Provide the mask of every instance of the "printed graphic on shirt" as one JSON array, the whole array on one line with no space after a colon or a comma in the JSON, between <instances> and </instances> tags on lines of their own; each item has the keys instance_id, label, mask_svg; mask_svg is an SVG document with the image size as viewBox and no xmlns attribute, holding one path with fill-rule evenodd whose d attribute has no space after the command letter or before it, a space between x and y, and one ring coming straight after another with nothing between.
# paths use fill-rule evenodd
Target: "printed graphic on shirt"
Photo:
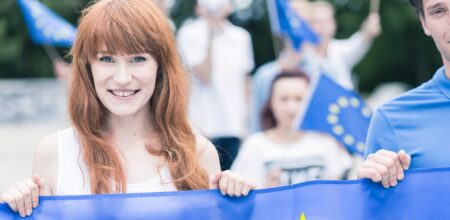
<instances>
[{"instance_id":1,"label":"printed graphic on shirt","mask_svg":"<svg viewBox=\"0 0 450 220\"><path fill-rule=\"evenodd\" d=\"M325 167L326 167L325 160L324 156L317 156L313 157L302 157L268 161L265 164L265 170L266 174L278 168L281 172L280 179L281 186L294 184L302 182L309 181L326 178Z\"/></svg>"}]
</instances>

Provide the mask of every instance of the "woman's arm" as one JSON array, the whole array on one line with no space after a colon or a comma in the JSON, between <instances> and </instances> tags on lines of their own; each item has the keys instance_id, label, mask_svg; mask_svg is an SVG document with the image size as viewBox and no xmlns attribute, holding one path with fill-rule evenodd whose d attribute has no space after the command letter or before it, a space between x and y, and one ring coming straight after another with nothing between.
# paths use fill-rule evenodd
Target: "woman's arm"
<instances>
[{"instance_id":1,"label":"woman's arm","mask_svg":"<svg viewBox=\"0 0 450 220\"><path fill-rule=\"evenodd\" d=\"M22 181L18 181L15 186L9 188L0 195L0 202L6 202L14 212L18 212L23 217L32 215L32 210L38 206L39 202L39 195L53 195L56 183L58 165L57 136L54 134L43 139L37 148L35 153L33 167L33 177Z\"/></svg>"},{"instance_id":2,"label":"woman's arm","mask_svg":"<svg viewBox=\"0 0 450 220\"><path fill-rule=\"evenodd\" d=\"M35 175L39 176L44 182L46 186L40 195L56 195L56 188L58 169L58 164L57 133L50 135L43 139L37 148L35 154L32 172Z\"/></svg>"},{"instance_id":3,"label":"woman's arm","mask_svg":"<svg viewBox=\"0 0 450 220\"><path fill-rule=\"evenodd\" d=\"M210 189L219 189L223 195L235 196L239 197L242 195L247 196L250 190L255 188L255 186L247 181L239 175L229 170L221 172L218 154L214 145L205 138L201 136L197 136L198 156L199 154L200 162L203 167L207 172L210 177Z\"/></svg>"}]
</instances>

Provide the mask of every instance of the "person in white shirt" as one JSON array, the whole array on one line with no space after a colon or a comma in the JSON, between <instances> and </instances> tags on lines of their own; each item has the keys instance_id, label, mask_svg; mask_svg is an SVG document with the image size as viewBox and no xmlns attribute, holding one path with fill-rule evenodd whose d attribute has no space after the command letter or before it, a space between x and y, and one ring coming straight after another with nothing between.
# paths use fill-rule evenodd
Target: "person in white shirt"
<instances>
[{"instance_id":1,"label":"person in white shirt","mask_svg":"<svg viewBox=\"0 0 450 220\"><path fill-rule=\"evenodd\" d=\"M265 188L292 184L319 179L343 179L352 165L352 158L347 152L334 138L326 134L313 131L300 131L293 127L301 107L308 87L308 75L298 70L278 73L273 81L269 97L266 103L261 119L264 131L253 134L246 139L233 165L232 170L245 176L255 183L258 188Z\"/></svg>"},{"instance_id":2,"label":"person in white shirt","mask_svg":"<svg viewBox=\"0 0 450 220\"><path fill-rule=\"evenodd\" d=\"M306 48L304 56L306 66L303 68L307 71L319 71L328 75L343 87L349 89L355 88L352 81L352 70L364 57L370 48L372 42L381 32L380 18L378 13L372 12L363 23L359 31L355 32L349 39L334 39L337 27L334 15L334 7L327 1L320 0L312 2L312 10L310 14L311 27L320 39L320 44Z\"/></svg>"},{"instance_id":3,"label":"person in white shirt","mask_svg":"<svg viewBox=\"0 0 450 220\"><path fill-rule=\"evenodd\" d=\"M193 125L195 127L215 144L219 152L222 170L229 169L237 153L241 138L247 134L247 104L249 74L254 66L251 37L247 31L230 23L227 19L232 10L232 6L230 0L198 0L196 11L198 18L192 21L188 21L180 28L177 38L181 56L191 74L192 92L190 103L190 114Z\"/></svg>"}]
</instances>

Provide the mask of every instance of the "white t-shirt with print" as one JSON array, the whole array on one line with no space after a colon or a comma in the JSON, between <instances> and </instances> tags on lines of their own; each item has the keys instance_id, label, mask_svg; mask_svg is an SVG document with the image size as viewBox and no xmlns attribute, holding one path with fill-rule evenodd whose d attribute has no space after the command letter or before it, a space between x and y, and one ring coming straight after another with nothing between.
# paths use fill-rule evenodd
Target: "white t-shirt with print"
<instances>
[{"instance_id":1,"label":"white t-shirt with print","mask_svg":"<svg viewBox=\"0 0 450 220\"><path fill-rule=\"evenodd\" d=\"M281 185L288 185L308 181L320 179L334 179L341 178L352 165L352 158L343 147L338 144L335 139L325 134L314 132L306 132L295 142L286 145L277 143L270 139L263 132L259 132L252 135L245 140L237 157L231 169L240 174L251 181L256 184L258 188L266 188L266 177L268 172L276 168L281 169Z\"/></svg>"}]
</instances>

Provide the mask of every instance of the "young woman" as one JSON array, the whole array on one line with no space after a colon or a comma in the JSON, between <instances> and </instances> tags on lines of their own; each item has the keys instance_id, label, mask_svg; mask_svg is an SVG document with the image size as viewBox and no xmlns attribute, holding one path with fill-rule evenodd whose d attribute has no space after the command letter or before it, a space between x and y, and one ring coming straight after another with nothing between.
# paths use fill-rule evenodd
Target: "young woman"
<instances>
[{"instance_id":1,"label":"young woman","mask_svg":"<svg viewBox=\"0 0 450 220\"><path fill-rule=\"evenodd\" d=\"M224 195L236 196L247 195L253 186L229 171L220 172L218 156L214 146L203 137L194 134L188 122L186 114L188 91L188 80L177 54L174 38L166 17L153 1L131 0L101 0L84 10L80 21L76 40L71 51L73 62L73 69L69 99L69 110L72 127L58 132L45 138L37 148L33 168L34 177L21 182L1 194L0 201L8 203L12 210L19 212L21 216L31 215L33 208L38 207L38 195L62 195L149 192L219 188Z\"/></svg>"},{"instance_id":2,"label":"young woman","mask_svg":"<svg viewBox=\"0 0 450 220\"><path fill-rule=\"evenodd\" d=\"M320 179L341 179L352 164L351 156L337 143L335 139L325 134L312 131L298 131L294 125L295 119L301 108L308 84L308 77L299 70L279 73L273 80L269 98L262 112L262 124L264 131L251 135L244 143L231 170L238 172L254 181L260 188L273 187L283 185L288 185L305 181Z\"/></svg>"}]
</instances>

